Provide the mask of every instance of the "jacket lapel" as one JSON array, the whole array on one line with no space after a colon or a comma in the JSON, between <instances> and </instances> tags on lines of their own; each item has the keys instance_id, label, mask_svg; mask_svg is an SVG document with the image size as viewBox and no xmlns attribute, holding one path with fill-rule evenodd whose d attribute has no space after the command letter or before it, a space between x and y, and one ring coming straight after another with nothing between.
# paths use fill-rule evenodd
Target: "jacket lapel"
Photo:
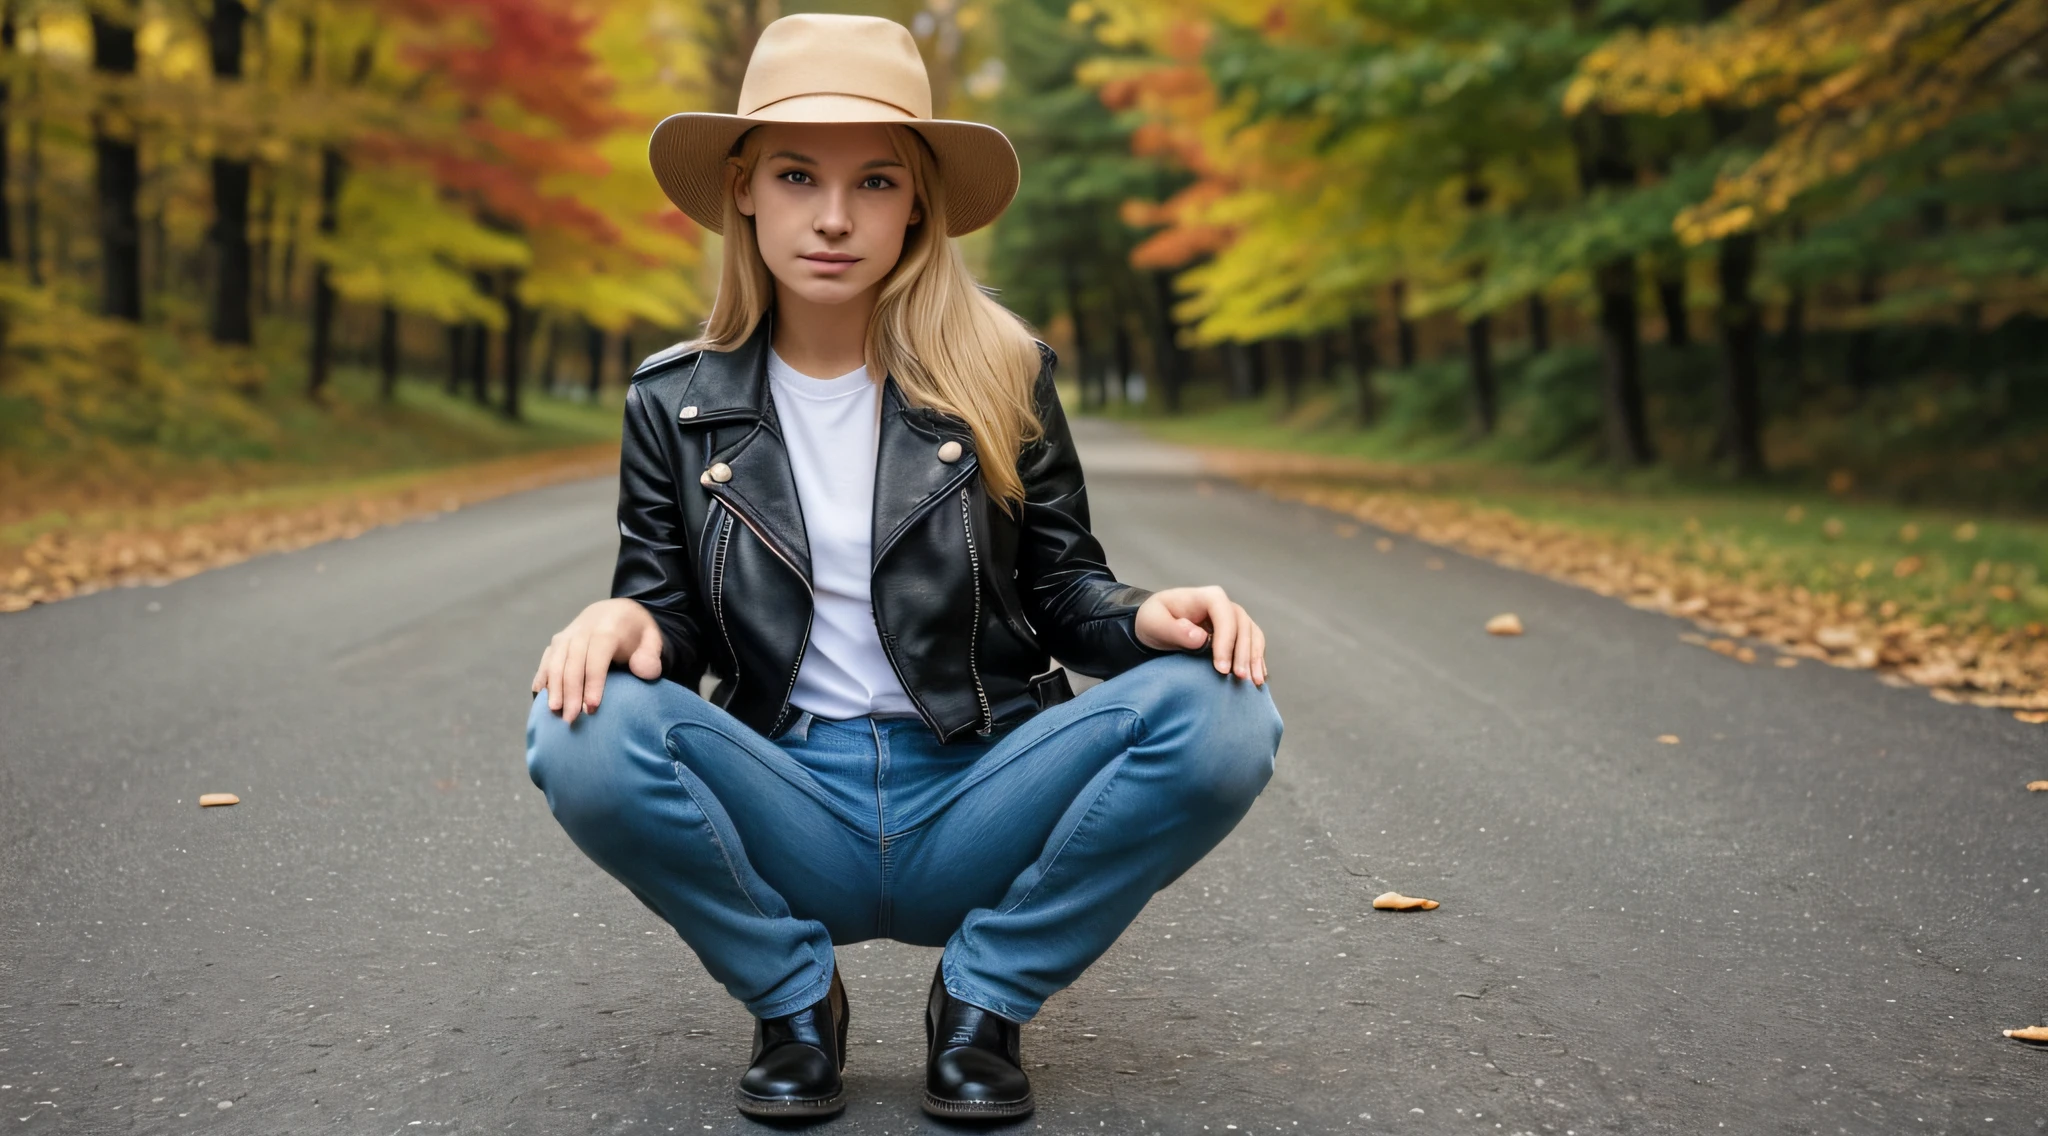
<instances>
[{"instance_id":1,"label":"jacket lapel","mask_svg":"<svg viewBox=\"0 0 2048 1136\"><path fill-rule=\"evenodd\" d=\"M978 466L971 433L959 420L929 408L908 406L892 376L884 381L873 510L873 563L877 565L903 530L948 490L966 480ZM941 459L940 447L948 441L959 443L962 456L950 463Z\"/></svg>"},{"instance_id":2,"label":"jacket lapel","mask_svg":"<svg viewBox=\"0 0 2048 1136\"><path fill-rule=\"evenodd\" d=\"M717 427L706 468L721 462L731 468L730 480L710 483L709 490L733 510L808 582L812 578L810 553L794 477L769 394L766 367L773 322L773 309L760 320L750 339L730 352L704 352L681 401L695 412L688 425Z\"/></svg>"}]
</instances>

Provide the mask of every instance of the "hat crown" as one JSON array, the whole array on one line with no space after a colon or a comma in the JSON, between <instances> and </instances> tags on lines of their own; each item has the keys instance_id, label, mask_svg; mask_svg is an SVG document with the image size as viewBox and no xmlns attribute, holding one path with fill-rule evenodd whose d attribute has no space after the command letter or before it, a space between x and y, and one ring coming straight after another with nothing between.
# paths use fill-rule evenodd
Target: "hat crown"
<instances>
[{"instance_id":1,"label":"hat crown","mask_svg":"<svg viewBox=\"0 0 2048 1136\"><path fill-rule=\"evenodd\" d=\"M738 114L749 117L776 103L800 96L826 94L848 96L882 102L912 117L932 119L932 93L926 68L910 31L904 25L882 17L826 13L802 13L779 18L762 29L741 84Z\"/></svg>"}]
</instances>

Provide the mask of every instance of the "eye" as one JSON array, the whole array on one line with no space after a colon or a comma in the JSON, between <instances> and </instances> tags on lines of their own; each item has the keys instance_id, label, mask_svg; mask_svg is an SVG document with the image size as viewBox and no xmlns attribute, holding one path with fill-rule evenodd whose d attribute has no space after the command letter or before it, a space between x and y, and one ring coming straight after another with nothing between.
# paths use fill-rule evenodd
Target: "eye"
<instances>
[{"instance_id":1,"label":"eye","mask_svg":"<svg viewBox=\"0 0 2048 1136\"><path fill-rule=\"evenodd\" d=\"M808 172L798 169L790 169L776 175L778 179L788 179L792 177L796 177L808 179L809 177ZM803 183L791 183L794 184L805 184Z\"/></svg>"},{"instance_id":2,"label":"eye","mask_svg":"<svg viewBox=\"0 0 2048 1136\"><path fill-rule=\"evenodd\" d=\"M870 175L863 184L875 182L879 182L882 184L872 188L893 188L895 184L892 180L882 175Z\"/></svg>"}]
</instances>

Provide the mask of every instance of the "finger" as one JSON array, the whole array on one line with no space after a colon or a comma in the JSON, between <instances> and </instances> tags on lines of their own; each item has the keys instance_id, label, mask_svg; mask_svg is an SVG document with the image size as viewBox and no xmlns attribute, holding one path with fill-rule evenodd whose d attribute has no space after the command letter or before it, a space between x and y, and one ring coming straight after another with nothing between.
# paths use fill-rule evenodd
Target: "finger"
<instances>
[{"instance_id":1,"label":"finger","mask_svg":"<svg viewBox=\"0 0 2048 1136\"><path fill-rule=\"evenodd\" d=\"M550 645L547 651L545 665L546 669L545 684L549 694L549 705L551 712L559 714L563 706L563 685L561 680L562 654L559 636Z\"/></svg>"},{"instance_id":2,"label":"finger","mask_svg":"<svg viewBox=\"0 0 2048 1136\"><path fill-rule=\"evenodd\" d=\"M1208 613L1213 632L1211 645L1214 667L1221 673L1229 674L1237 637L1237 615L1230 604L1213 606Z\"/></svg>"},{"instance_id":3,"label":"finger","mask_svg":"<svg viewBox=\"0 0 2048 1136\"><path fill-rule=\"evenodd\" d=\"M1266 679L1266 664L1265 659L1266 637L1262 629L1247 617L1247 626L1251 636L1253 645L1253 676L1255 684L1263 686Z\"/></svg>"},{"instance_id":4,"label":"finger","mask_svg":"<svg viewBox=\"0 0 2048 1136\"><path fill-rule=\"evenodd\" d=\"M1237 626L1237 630L1233 652L1233 673L1241 678L1250 679L1252 675L1253 640L1250 631L1250 621L1248 616L1240 605L1230 604L1229 609Z\"/></svg>"},{"instance_id":5,"label":"finger","mask_svg":"<svg viewBox=\"0 0 2048 1136\"><path fill-rule=\"evenodd\" d=\"M537 693L543 689L545 682L547 670L547 649L544 648L531 685L532 692Z\"/></svg>"},{"instance_id":6,"label":"finger","mask_svg":"<svg viewBox=\"0 0 2048 1136\"><path fill-rule=\"evenodd\" d=\"M577 634L571 636L566 644L562 678L564 688L563 697L563 719L565 723L573 722L583 707L585 658L588 651L589 639L587 634Z\"/></svg>"},{"instance_id":7,"label":"finger","mask_svg":"<svg viewBox=\"0 0 2048 1136\"><path fill-rule=\"evenodd\" d=\"M592 636L586 659L584 673L584 705L587 712L594 713L602 700L607 673L616 649L616 640L610 635Z\"/></svg>"},{"instance_id":8,"label":"finger","mask_svg":"<svg viewBox=\"0 0 2048 1136\"><path fill-rule=\"evenodd\" d=\"M632 654L628 663L629 668L636 676L649 681L660 677L662 673L662 656L663 642L658 630L650 630L643 633L639 645Z\"/></svg>"}]
</instances>

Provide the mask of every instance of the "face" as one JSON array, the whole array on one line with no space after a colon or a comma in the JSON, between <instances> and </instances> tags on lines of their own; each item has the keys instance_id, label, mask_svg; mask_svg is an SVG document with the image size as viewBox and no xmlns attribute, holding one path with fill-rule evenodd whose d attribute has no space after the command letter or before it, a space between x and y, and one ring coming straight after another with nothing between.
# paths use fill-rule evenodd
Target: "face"
<instances>
[{"instance_id":1,"label":"face","mask_svg":"<svg viewBox=\"0 0 2048 1136\"><path fill-rule=\"evenodd\" d=\"M861 297L886 277L900 258L908 226L920 220L907 167L897 158L885 126L870 124L776 124L762 126L760 158L751 177L737 188L738 211L754 218L759 251L781 288L817 304L839 304Z\"/></svg>"}]
</instances>

